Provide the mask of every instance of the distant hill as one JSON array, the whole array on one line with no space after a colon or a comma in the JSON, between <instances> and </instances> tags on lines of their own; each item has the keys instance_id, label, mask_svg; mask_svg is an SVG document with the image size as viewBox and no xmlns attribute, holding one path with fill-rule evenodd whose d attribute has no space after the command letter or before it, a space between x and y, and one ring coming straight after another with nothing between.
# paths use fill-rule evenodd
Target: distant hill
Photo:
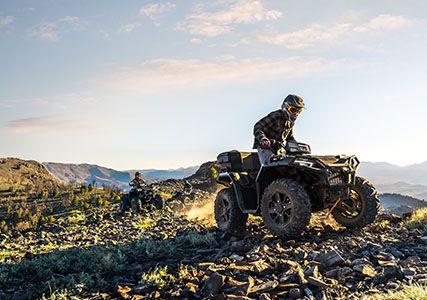
<instances>
[{"instance_id":1,"label":"distant hill","mask_svg":"<svg viewBox=\"0 0 427 300\"><path fill-rule=\"evenodd\" d=\"M405 195L409 195L416 198L420 199L427 200L427 186L410 184L405 182L395 182L397 183L389 184L377 184L376 187L380 193L391 193Z\"/></svg>"},{"instance_id":2,"label":"distant hill","mask_svg":"<svg viewBox=\"0 0 427 300\"><path fill-rule=\"evenodd\" d=\"M91 164L76 164L58 163L46 162L48 163L43 163L53 176L64 182L71 183L82 183L89 184L95 182L98 186L105 185L116 186L123 189L129 189L128 183L132 180L136 171L142 172L144 181L150 183L161 180L173 178L174 179L181 179L194 173L199 168L197 167L181 168L177 169L161 170L153 169L133 170L119 171L113 169Z\"/></svg>"},{"instance_id":3,"label":"distant hill","mask_svg":"<svg viewBox=\"0 0 427 300\"><path fill-rule=\"evenodd\" d=\"M427 202L413 197L396 194L386 193L380 195L381 205L388 211L393 213L400 214L410 212L414 209L418 208L427 207Z\"/></svg>"},{"instance_id":4,"label":"distant hill","mask_svg":"<svg viewBox=\"0 0 427 300\"><path fill-rule=\"evenodd\" d=\"M362 176L369 178L378 185L379 184L392 184L398 182L403 182L416 185L422 185L427 186L427 161L419 164L414 164L407 166L402 167L385 162L362 162L358 173Z\"/></svg>"},{"instance_id":5,"label":"distant hill","mask_svg":"<svg viewBox=\"0 0 427 300\"><path fill-rule=\"evenodd\" d=\"M53 188L61 185L60 181L50 174L43 164L30 160L24 160L16 158L0 158L0 191L13 190L22 190L38 188Z\"/></svg>"},{"instance_id":6,"label":"distant hill","mask_svg":"<svg viewBox=\"0 0 427 300\"><path fill-rule=\"evenodd\" d=\"M397 193L427 200L427 161L422 163L402 167L385 162L362 162L358 174L370 180L381 193Z\"/></svg>"},{"instance_id":7,"label":"distant hill","mask_svg":"<svg viewBox=\"0 0 427 300\"><path fill-rule=\"evenodd\" d=\"M182 179L186 177L188 177L192 175L198 170L199 166L192 166L192 167L173 169L164 170L152 169L145 169L139 170L141 173L149 177L151 177L157 179ZM130 172L134 172L137 170L134 170Z\"/></svg>"}]
</instances>

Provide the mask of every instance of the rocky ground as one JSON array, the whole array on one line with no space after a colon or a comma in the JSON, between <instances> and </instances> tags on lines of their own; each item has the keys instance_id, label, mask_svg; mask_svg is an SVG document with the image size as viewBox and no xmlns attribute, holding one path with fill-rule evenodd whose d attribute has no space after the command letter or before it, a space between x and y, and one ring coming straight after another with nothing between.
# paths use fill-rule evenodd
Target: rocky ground
<instances>
[{"instance_id":1,"label":"rocky ground","mask_svg":"<svg viewBox=\"0 0 427 300\"><path fill-rule=\"evenodd\" d=\"M314 216L310 226L300 239L283 241L271 235L258 218L251 218L247 232L240 237L227 236L204 220L195 220L188 216L205 216L196 212L206 210L204 206L191 207L205 199L212 203L212 195L199 191L188 205L178 205L173 201L162 211L147 211L143 214L118 214L116 205L67 216L38 229L8 236L2 235L0 239L0 299L32 299L44 296L49 299L85 298L90 299L140 299L147 298L286 299L358 299L383 291L398 290L404 285L427 282L427 232L416 229L409 230L400 226L401 218L393 215L382 215L378 222L363 230L349 231L326 222L321 215Z\"/></svg>"}]
</instances>

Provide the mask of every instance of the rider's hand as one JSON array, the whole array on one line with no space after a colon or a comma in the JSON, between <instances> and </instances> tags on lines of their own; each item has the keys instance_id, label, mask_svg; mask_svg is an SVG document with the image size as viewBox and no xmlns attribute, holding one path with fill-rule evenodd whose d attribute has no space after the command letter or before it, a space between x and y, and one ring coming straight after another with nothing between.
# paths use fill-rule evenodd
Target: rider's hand
<instances>
[{"instance_id":1,"label":"rider's hand","mask_svg":"<svg viewBox=\"0 0 427 300\"><path fill-rule=\"evenodd\" d=\"M271 143L269 139L265 137L264 136L261 140L261 144L262 148L270 148Z\"/></svg>"}]
</instances>

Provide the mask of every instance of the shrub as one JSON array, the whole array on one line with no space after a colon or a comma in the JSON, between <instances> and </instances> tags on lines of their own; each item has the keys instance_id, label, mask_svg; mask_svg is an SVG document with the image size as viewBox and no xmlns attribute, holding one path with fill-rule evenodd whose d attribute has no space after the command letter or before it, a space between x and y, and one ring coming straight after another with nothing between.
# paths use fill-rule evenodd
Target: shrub
<instances>
[{"instance_id":1,"label":"shrub","mask_svg":"<svg viewBox=\"0 0 427 300\"><path fill-rule=\"evenodd\" d=\"M217 175L217 171L213 166L210 168L211 178L213 179L217 178L218 174Z\"/></svg>"},{"instance_id":2,"label":"shrub","mask_svg":"<svg viewBox=\"0 0 427 300\"><path fill-rule=\"evenodd\" d=\"M79 197L75 195L73 201L73 205L77 207L80 205L80 201Z\"/></svg>"},{"instance_id":3,"label":"shrub","mask_svg":"<svg viewBox=\"0 0 427 300\"><path fill-rule=\"evenodd\" d=\"M421 229L427 229L427 208L423 208L415 210L414 210L410 218L402 223L402 227L403 226L409 229L416 229L414 228Z\"/></svg>"},{"instance_id":4,"label":"shrub","mask_svg":"<svg viewBox=\"0 0 427 300\"><path fill-rule=\"evenodd\" d=\"M67 219L69 223L74 224L76 224L84 221L85 219L84 215L80 213L77 213L73 215L68 217Z\"/></svg>"},{"instance_id":5,"label":"shrub","mask_svg":"<svg viewBox=\"0 0 427 300\"><path fill-rule=\"evenodd\" d=\"M414 285L402 287L404 288L400 291L384 293L376 294L368 298L370 300L399 300L403 299L408 300L426 300L427 298L427 285L414 284Z\"/></svg>"},{"instance_id":6,"label":"shrub","mask_svg":"<svg viewBox=\"0 0 427 300\"><path fill-rule=\"evenodd\" d=\"M6 221L4 220L3 219L0 223L0 233L6 234L4 233L9 233L9 228Z\"/></svg>"},{"instance_id":7,"label":"shrub","mask_svg":"<svg viewBox=\"0 0 427 300\"><path fill-rule=\"evenodd\" d=\"M173 194L168 193L164 192L160 192L160 194L165 201L171 199L173 196Z\"/></svg>"},{"instance_id":8,"label":"shrub","mask_svg":"<svg viewBox=\"0 0 427 300\"><path fill-rule=\"evenodd\" d=\"M60 196L61 194L61 190L58 188L57 187L54 191L53 196L56 198Z\"/></svg>"},{"instance_id":9,"label":"shrub","mask_svg":"<svg viewBox=\"0 0 427 300\"><path fill-rule=\"evenodd\" d=\"M151 270L148 272L143 274L141 280L141 284L146 284L154 286L161 288L167 285L168 284L175 282L176 280L172 275L168 273L167 268L167 266L163 267L156 267L152 272Z\"/></svg>"}]
</instances>

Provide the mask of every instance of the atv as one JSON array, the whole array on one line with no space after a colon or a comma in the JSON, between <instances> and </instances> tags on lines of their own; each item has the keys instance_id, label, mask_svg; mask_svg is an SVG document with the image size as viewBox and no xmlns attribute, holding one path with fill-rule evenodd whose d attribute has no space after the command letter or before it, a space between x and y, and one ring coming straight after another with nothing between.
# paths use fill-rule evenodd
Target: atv
<instances>
[{"instance_id":1,"label":"atv","mask_svg":"<svg viewBox=\"0 0 427 300\"><path fill-rule=\"evenodd\" d=\"M152 186L143 186L145 187L140 187L130 190L133 191L122 195L120 201L120 212L124 212L130 209L135 212L139 213L142 211L143 207L148 205L151 210L152 206L156 209L162 209L164 206L164 200L162 196L157 192L157 188Z\"/></svg>"},{"instance_id":2,"label":"atv","mask_svg":"<svg viewBox=\"0 0 427 300\"><path fill-rule=\"evenodd\" d=\"M309 224L312 212L328 209L328 218L331 214L338 223L348 228L361 228L373 222L378 214L380 202L378 193L374 187L368 180L355 175L360 163L356 156L321 156L311 155L310 145L296 142L288 142L284 145L276 142L273 156L268 164L261 165L256 152L240 152L235 150L219 154L217 160L221 167L217 180L219 184L227 186L217 194L214 210L217 225L221 230L237 234L244 232L249 214L260 215L267 228L274 234L283 238L291 238L300 235Z\"/></svg>"}]
</instances>

